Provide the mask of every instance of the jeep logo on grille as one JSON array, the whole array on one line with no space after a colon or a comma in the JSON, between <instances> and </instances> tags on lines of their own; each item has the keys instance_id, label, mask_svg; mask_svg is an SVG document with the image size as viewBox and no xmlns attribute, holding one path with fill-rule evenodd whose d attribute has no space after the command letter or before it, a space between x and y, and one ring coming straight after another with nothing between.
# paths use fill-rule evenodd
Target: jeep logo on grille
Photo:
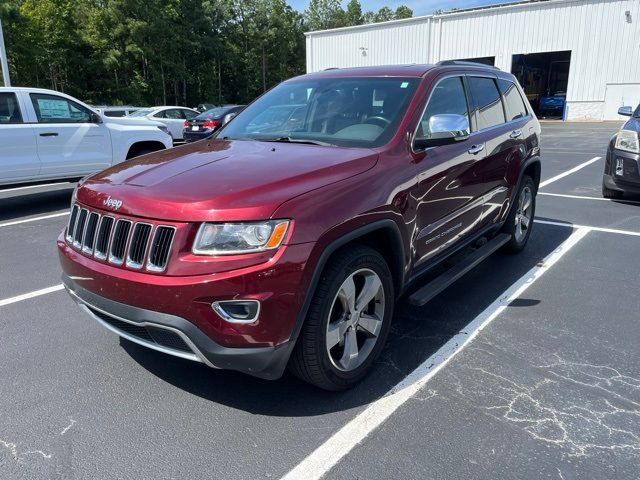
<instances>
[{"instance_id":1,"label":"jeep logo on grille","mask_svg":"<svg viewBox=\"0 0 640 480\"><path fill-rule=\"evenodd\" d=\"M103 201L103 205L114 209L117 210L124 204L121 200L115 199L110 196L108 198Z\"/></svg>"}]
</instances>

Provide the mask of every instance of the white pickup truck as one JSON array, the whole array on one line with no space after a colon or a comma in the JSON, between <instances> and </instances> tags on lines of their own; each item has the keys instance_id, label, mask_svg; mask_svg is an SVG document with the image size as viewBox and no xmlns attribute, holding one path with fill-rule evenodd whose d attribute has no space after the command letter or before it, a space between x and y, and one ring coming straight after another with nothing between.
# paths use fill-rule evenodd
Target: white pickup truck
<instances>
[{"instance_id":1,"label":"white pickup truck","mask_svg":"<svg viewBox=\"0 0 640 480\"><path fill-rule=\"evenodd\" d=\"M172 147L172 139L163 123L127 118L112 118L104 116L78 100L62 93L43 89L12 87L1 87L0 92L0 185L56 179L78 178L90 174L139 155Z\"/></svg>"}]
</instances>

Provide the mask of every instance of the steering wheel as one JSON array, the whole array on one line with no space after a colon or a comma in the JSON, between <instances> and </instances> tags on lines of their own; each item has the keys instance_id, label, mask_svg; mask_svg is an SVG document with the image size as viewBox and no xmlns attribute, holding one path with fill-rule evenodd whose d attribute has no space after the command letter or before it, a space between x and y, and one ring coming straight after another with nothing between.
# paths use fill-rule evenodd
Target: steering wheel
<instances>
[{"instance_id":1,"label":"steering wheel","mask_svg":"<svg viewBox=\"0 0 640 480\"><path fill-rule=\"evenodd\" d=\"M366 119L364 123L369 123L376 124L381 127L383 128L387 127L390 123L390 120L387 119L381 116L374 116Z\"/></svg>"}]
</instances>

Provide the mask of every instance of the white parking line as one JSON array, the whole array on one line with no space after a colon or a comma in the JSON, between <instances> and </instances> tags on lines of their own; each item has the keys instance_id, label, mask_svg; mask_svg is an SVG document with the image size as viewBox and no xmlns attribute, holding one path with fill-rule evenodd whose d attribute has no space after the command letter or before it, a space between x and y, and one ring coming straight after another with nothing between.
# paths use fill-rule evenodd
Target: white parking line
<instances>
[{"instance_id":1,"label":"white parking line","mask_svg":"<svg viewBox=\"0 0 640 480\"><path fill-rule=\"evenodd\" d=\"M281 479L284 480L316 480L322 478L328 472L357 445L386 420L401 406L421 389L429 380L464 348L488 325L517 298L558 261L589 232L589 228L584 227L576 230L554 251L504 292L488 307L461 331L452 338L384 396L374 402L337 432Z\"/></svg>"},{"instance_id":2,"label":"white parking line","mask_svg":"<svg viewBox=\"0 0 640 480\"><path fill-rule=\"evenodd\" d=\"M44 295L62 290L64 288L62 284L57 285L53 286L42 289L28 293L16 296L2 300L0 300L0 307L1 307L15 303L29 299Z\"/></svg>"},{"instance_id":3,"label":"white parking line","mask_svg":"<svg viewBox=\"0 0 640 480\"><path fill-rule=\"evenodd\" d=\"M0 228L15 225L26 223L52 218L64 216L69 215L69 211L64 211L66 212L61 212L53 214L42 216L37 217L33 217L25 219L0 223Z\"/></svg>"},{"instance_id":4,"label":"white parking line","mask_svg":"<svg viewBox=\"0 0 640 480\"><path fill-rule=\"evenodd\" d=\"M563 194L544 192L538 192L539 195L551 196L558 197L576 199L580 199L601 201L625 203L634 204L640 204L640 201L617 199L617 200L600 197L596 197L576 195Z\"/></svg>"},{"instance_id":5,"label":"white parking line","mask_svg":"<svg viewBox=\"0 0 640 480\"><path fill-rule=\"evenodd\" d=\"M567 171L555 176L540 183L539 188L542 188L558 180L578 171L583 168L603 158L598 156L593 158L592 159L577 166Z\"/></svg>"},{"instance_id":6,"label":"white parking line","mask_svg":"<svg viewBox=\"0 0 640 480\"><path fill-rule=\"evenodd\" d=\"M75 182L59 182L55 183L51 183L45 184L33 185L18 187L4 189L0 189L0 193L16 191L30 189L45 187L54 186L65 185L67 184L71 185Z\"/></svg>"},{"instance_id":7,"label":"white parking line","mask_svg":"<svg viewBox=\"0 0 640 480\"><path fill-rule=\"evenodd\" d=\"M590 231L619 234L633 236L640 236L640 232L625 230L602 227L588 226L563 222L554 221L538 219L534 219L534 223L537 223L551 225L574 229L586 228Z\"/></svg>"}]
</instances>

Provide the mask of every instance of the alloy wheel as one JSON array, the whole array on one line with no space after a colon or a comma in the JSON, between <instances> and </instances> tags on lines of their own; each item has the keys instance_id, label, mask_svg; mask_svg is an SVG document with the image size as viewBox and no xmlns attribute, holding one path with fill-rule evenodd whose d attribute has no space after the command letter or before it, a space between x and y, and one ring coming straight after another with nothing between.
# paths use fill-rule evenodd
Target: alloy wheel
<instances>
[{"instance_id":1,"label":"alloy wheel","mask_svg":"<svg viewBox=\"0 0 640 480\"><path fill-rule=\"evenodd\" d=\"M352 371L359 367L369 356L373 350L378 340L384 319L385 305L385 298L384 287L378 274L369 269L360 269L348 276L343 282L334 298L329 315L326 334L326 346L330 361L337 369L346 372Z\"/></svg>"}]
</instances>

